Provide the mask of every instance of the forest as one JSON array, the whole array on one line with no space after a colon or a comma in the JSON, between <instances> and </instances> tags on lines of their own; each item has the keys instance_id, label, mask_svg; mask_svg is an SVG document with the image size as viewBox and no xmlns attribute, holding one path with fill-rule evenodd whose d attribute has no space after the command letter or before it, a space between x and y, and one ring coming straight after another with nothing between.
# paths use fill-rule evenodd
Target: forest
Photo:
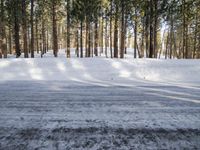
<instances>
[{"instance_id":1,"label":"forest","mask_svg":"<svg viewBox=\"0 0 200 150\"><path fill-rule=\"evenodd\" d=\"M127 52L127 48L132 48L133 52L134 58L159 58L163 56L170 59L175 58L193 59L200 58L200 0L170 0L166 1L160 0L147 0L143 1L139 0L0 0L0 58L7 58L10 53L18 57L33 58L37 52L42 56L49 50L53 50L53 55L57 58L59 49L66 49L66 57L71 57L72 52L78 57L89 57L98 56L103 53L106 57L113 58L123 58Z\"/></svg>"}]
</instances>

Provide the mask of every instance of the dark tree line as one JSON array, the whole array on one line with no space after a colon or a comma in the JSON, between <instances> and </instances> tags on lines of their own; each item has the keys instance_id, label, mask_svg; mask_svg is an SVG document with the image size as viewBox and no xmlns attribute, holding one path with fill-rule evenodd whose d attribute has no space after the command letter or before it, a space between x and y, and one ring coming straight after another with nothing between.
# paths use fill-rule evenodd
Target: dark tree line
<instances>
[{"instance_id":1,"label":"dark tree line","mask_svg":"<svg viewBox=\"0 0 200 150\"><path fill-rule=\"evenodd\" d=\"M136 0L0 0L0 58L6 58L8 54L15 54L17 58L23 53L25 58L32 57L33 59L36 53L40 53L41 57L51 48L55 57L57 57L59 48L66 49L66 57L70 57L71 53L75 52L77 57L90 57L102 55L104 53L106 57L117 58L124 58L128 48L132 47L134 58L140 58L144 57L151 58L159 58L164 55L167 58L200 58L200 0L170 0L166 1L158 0L148 0L144 1ZM71 51L73 47L75 50Z\"/></svg>"}]
</instances>

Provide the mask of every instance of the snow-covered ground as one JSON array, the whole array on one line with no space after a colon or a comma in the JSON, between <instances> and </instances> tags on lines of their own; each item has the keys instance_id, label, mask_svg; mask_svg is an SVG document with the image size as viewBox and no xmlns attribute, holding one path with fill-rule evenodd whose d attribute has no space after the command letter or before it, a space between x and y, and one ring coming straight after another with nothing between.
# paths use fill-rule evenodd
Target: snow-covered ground
<instances>
[{"instance_id":1,"label":"snow-covered ground","mask_svg":"<svg viewBox=\"0 0 200 150\"><path fill-rule=\"evenodd\" d=\"M89 149L93 150L98 149L163 149L200 149L200 60L176 60L134 59L127 55L127 59L109 59L101 57L95 58L76 58L66 59L64 51L60 51L58 58L53 58L50 52L42 58L28 59L16 59L12 58L0 60L0 149L81 149Z\"/></svg>"},{"instance_id":2,"label":"snow-covered ground","mask_svg":"<svg viewBox=\"0 0 200 150\"><path fill-rule=\"evenodd\" d=\"M154 59L134 59L128 55L126 59L111 59L102 57L88 58L78 58L74 57L70 59L65 58L65 51L61 50L57 59L52 56L52 52L47 53L43 59L39 58L31 59L26 59L22 58L18 59L12 58L8 59L0 60L0 81L22 80L41 81L66 81L66 85L69 81L87 84L105 86L113 86L117 85L124 86L135 86L135 82L140 83L149 83L170 85L191 86L200 85L200 60L176 60Z\"/></svg>"}]
</instances>

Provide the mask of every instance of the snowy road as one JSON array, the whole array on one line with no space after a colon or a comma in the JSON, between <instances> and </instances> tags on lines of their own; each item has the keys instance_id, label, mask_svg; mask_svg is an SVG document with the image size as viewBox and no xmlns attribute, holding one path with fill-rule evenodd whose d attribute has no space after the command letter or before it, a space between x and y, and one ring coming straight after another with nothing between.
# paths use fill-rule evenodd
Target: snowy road
<instances>
[{"instance_id":1,"label":"snowy road","mask_svg":"<svg viewBox=\"0 0 200 150\"><path fill-rule=\"evenodd\" d=\"M182 86L174 85L137 83L136 86L127 87L119 86L109 86L105 87L79 83L74 82L65 84L66 81L8 81L0 83L0 149L80 149L170 149L174 148L181 149L200 149L200 86Z\"/></svg>"}]
</instances>

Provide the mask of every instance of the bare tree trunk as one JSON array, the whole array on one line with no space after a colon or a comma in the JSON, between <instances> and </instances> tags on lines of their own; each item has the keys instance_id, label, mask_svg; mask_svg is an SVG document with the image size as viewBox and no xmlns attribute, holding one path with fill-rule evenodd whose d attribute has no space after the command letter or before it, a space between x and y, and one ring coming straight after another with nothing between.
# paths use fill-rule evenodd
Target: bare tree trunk
<instances>
[{"instance_id":1,"label":"bare tree trunk","mask_svg":"<svg viewBox=\"0 0 200 150\"><path fill-rule=\"evenodd\" d=\"M198 40L198 45L197 48L198 46L197 50L198 48L197 57L199 60L200 56L200 38ZM200 37L200 33L200 31L198 36Z\"/></svg>"},{"instance_id":2,"label":"bare tree trunk","mask_svg":"<svg viewBox=\"0 0 200 150\"><path fill-rule=\"evenodd\" d=\"M22 0L22 13L23 25L23 29L22 27L23 31L23 40L24 46L23 44L24 53L24 57L27 58L29 57L28 54L27 39L27 30L26 15L26 1L24 0Z\"/></svg>"},{"instance_id":3,"label":"bare tree trunk","mask_svg":"<svg viewBox=\"0 0 200 150\"><path fill-rule=\"evenodd\" d=\"M85 39L85 57L88 57L88 31L89 29L88 24L88 20L86 16L86 26Z\"/></svg>"},{"instance_id":4,"label":"bare tree trunk","mask_svg":"<svg viewBox=\"0 0 200 150\"><path fill-rule=\"evenodd\" d=\"M145 38L146 46L145 44L146 48L146 57L149 57L149 3L147 0L146 4L147 3L145 14L146 19L145 20Z\"/></svg>"},{"instance_id":5,"label":"bare tree trunk","mask_svg":"<svg viewBox=\"0 0 200 150\"><path fill-rule=\"evenodd\" d=\"M4 20L5 22L4 14L5 16L4 9L4 2L5 1L1 0L0 7L1 12L0 13L1 13L0 20L0 57L1 59L3 54L4 58L7 58L7 50L6 37L5 24Z\"/></svg>"},{"instance_id":6,"label":"bare tree trunk","mask_svg":"<svg viewBox=\"0 0 200 150\"><path fill-rule=\"evenodd\" d=\"M68 0L67 3L67 58L70 58L70 0Z\"/></svg>"},{"instance_id":7,"label":"bare tree trunk","mask_svg":"<svg viewBox=\"0 0 200 150\"><path fill-rule=\"evenodd\" d=\"M175 34L173 31L173 38L174 52L174 57L178 57L176 58L180 57L178 56L177 47Z\"/></svg>"},{"instance_id":8,"label":"bare tree trunk","mask_svg":"<svg viewBox=\"0 0 200 150\"><path fill-rule=\"evenodd\" d=\"M119 9L117 5L116 6L115 18L114 31L114 58L118 58L118 9Z\"/></svg>"},{"instance_id":9,"label":"bare tree trunk","mask_svg":"<svg viewBox=\"0 0 200 150\"><path fill-rule=\"evenodd\" d=\"M0 18L0 58L4 57L3 56L2 52L3 54L3 34L4 30L3 32L4 28L3 30L4 26L3 28L4 24L3 21L4 23L4 17L3 19L4 15L4 9L3 11L4 7L3 4L3 0L1 0L0 3L0 15L1 13Z\"/></svg>"},{"instance_id":10,"label":"bare tree trunk","mask_svg":"<svg viewBox=\"0 0 200 150\"><path fill-rule=\"evenodd\" d=\"M181 46L182 44L180 40L179 45L179 49L178 58L180 59L182 54L181 53Z\"/></svg>"},{"instance_id":11,"label":"bare tree trunk","mask_svg":"<svg viewBox=\"0 0 200 150\"><path fill-rule=\"evenodd\" d=\"M183 47L182 45L183 51L183 58L186 58L187 57L186 54L187 53L186 50L187 52L186 47L186 22L185 9L185 0L182 0L182 3L183 7L182 5L183 9Z\"/></svg>"},{"instance_id":12,"label":"bare tree trunk","mask_svg":"<svg viewBox=\"0 0 200 150\"><path fill-rule=\"evenodd\" d=\"M46 36L46 50L48 53L49 47L49 34L48 29L47 27Z\"/></svg>"},{"instance_id":13,"label":"bare tree trunk","mask_svg":"<svg viewBox=\"0 0 200 150\"><path fill-rule=\"evenodd\" d=\"M174 26L173 23L173 16L171 15L173 15L171 11L170 12L170 52L169 56L170 54L170 59L172 59L172 53L173 49L172 51L173 45L173 31L174 33L173 29L174 31L173 26Z\"/></svg>"},{"instance_id":14,"label":"bare tree trunk","mask_svg":"<svg viewBox=\"0 0 200 150\"><path fill-rule=\"evenodd\" d=\"M168 51L169 39L169 28L168 30L167 39L166 44L165 57L166 60L168 57Z\"/></svg>"},{"instance_id":15,"label":"bare tree trunk","mask_svg":"<svg viewBox=\"0 0 200 150\"><path fill-rule=\"evenodd\" d=\"M103 53L104 47L104 19L102 14L101 25L101 55Z\"/></svg>"},{"instance_id":16,"label":"bare tree trunk","mask_svg":"<svg viewBox=\"0 0 200 150\"><path fill-rule=\"evenodd\" d=\"M107 35L108 27L108 21L106 17L105 33L105 55L107 59L108 55L107 50L108 46L108 33Z\"/></svg>"},{"instance_id":17,"label":"bare tree trunk","mask_svg":"<svg viewBox=\"0 0 200 150\"><path fill-rule=\"evenodd\" d=\"M33 20L34 14L33 10L34 8L34 0L31 0L31 58L34 58L34 24Z\"/></svg>"},{"instance_id":18,"label":"bare tree trunk","mask_svg":"<svg viewBox=\"0 0 200 150\"><path fill-rule=\"evenodd\" d=\"M125 44L125 14L124 5L124 1L123 0L121 1L122 3L122 11L121 26L121 41L120 54L120 58L124 58L124 54Z\"/></svg>"},{"instance_id":19,"label":"bare tree trunk","mask_svg":"<svg viewBox=\"0 0 200 150\"><path fill-rule=\"evenodd\" d=\"M79 56L79 30L77 28L76 35L76 54L78 58Z\"/></svg>"},{"instance_id":20,"label":"bare tree trunk","mask_svg":"<svg viewBox=\"0 0 200 150\"><path fill-rule=\"evenodd\" d=\"M92 28L91 37L91 57L94 57L94 47L95 37L94 39L95 33L95 26L91 25L93 26L90 28Z\"/></svg>"},{"instance_id":21,"label":"bare tree trunk","mask_svg":"<svg viewBox=\"0 0 200 150\"><path fill-rule=\"evenodd\" d=\"M14 34L15 46L16 56L17 58L20 57L21 53L20 47L20 43L19 38L20 40L19 31L19 21L17 13L18 9L17 11L17 7L15 7L14 6L14 13L15 11L14 20ZM17 6L18 5L16 1L15 4L15 6Z\"/></svg>"},{"instance_id":22,"label":"bare tree trunk","mask_svg":"<svg viewBox=\"0 0 200 150\"><path fill-rule=\"evenodd\" d=\"M154 58L157 58L157 31L158 17L158 9L157 11L158 0L154 0L154 7L155 11L154 16Z\"/></svg>"},{"instance_id":23,"label":"bare tree trunk","mask_svg":"<svg viewBox=\"0 0 200 150\"><path fill-rule=\"evenodd\" d=\"M36 44L37 54L39 54L39 41L38 38L39 40L38 34L39 36L38 31L38 21L36 17Z\"/></svg>"},{"instance_id":24,"label":"bare tree trunk","mask_svg":"<svg viewBox=\"0 0 200 150\"><path fill-rule=\"evenodd\" d=\"M111 10L110 14L111 12L110 21L110 52L111 58L113 58L113 54L112 43L112 39L113 41L112 36L112 13L113 1L111 0L110 8Z\"/></svg>"},{"instance_id":25,"label":"bare tree trunk","mask_svg":"<svg viewBox=\"0 0 200 150\"><path fill-rule=\"evenodd\" d=\"M141 39L142 37L141 42L141 57L144 57L144 42L145 28L145 19L143 17L142 22L142 28L143 26L142 31L142 36Z\"/></svg>"},{"instance_id":26,"label":"bare tree trunk","mask_svg":"<svg viewBox=\"0 0 200 150\"><path fill-rule=\"evenodd\" d=\"M39 37L39 50L41 54L41 57L43 57L43 53L42 42L42 34L40 34Z\"/></svg>"},{"instance_id":27,"label":"bare tree trunk","mask_svg":"<svg viewBox=\"0 0 200 150\"><path fill-rule=\"evenodd\" d=\"M188 41L188 5L184 4L186 5L185 8L185 14L186 12L185 16L186 14L185 19L185 35L186 33L185 42L185 50L186 54L185 55L186 59L190 58L189 53L189 49L188 44L189 46Z\"/></svg>"},{"instance_id":28,"label":"bare tree trunk","mask_svg":"<svg viewBox=\"0 0 200 150\"><path fill-rule=\"evenodd\" d=\"M52 16L53 14L52 19L52 28L53 42L53 52L55 57L59 56L58 55L58 43L57 30L57 26L56 11L56 0L53 0L52 9Z\"/></svg>"},{"instance_id":29,"label":"bare tree trunk","mask_svg":"<svg viewBox=\"0 0 200 150\"><path fill-rule=\"evenodd\" d=\"M134 34L134 58L138 57L137 56L137 52L136 54L137 50L137 23L138 25L137 20L137 8L135 8L135 14L136 16L135 21Z\"/></svg>"},{"instance_id":30,"label":"bare tree trunk","mask_svg":"<svg viewBox=\"0 0 200 150\"><path fill-rule=\"evenodd\" d=\"M150 0L150 38L149 53L149 58L153 58L153 52L154 54L153 49L153 17L154 19L153 15L154 11L153 13L153 0Z\"/></svg>"},{"instance_id":31,"label":"bare tree trunk","mask_svg":"<svg viewBox=\"0 0 200 150\"><path fill-rule=\"evenodd\" d=\"M88 24L88 57L90 57L91 49L91 28L90 30L91 26L90 21Z\"/></svg>"},{"instance_id":32,"label":"bare tree trunk","mask_svg":"<svg viewBox=\"0 0 200 150\"><path fill-rule=\"evenodd\" d=\"M43 56L46 52L46 38L45 34L46 36L45 31L45 27L44 20L42 17L42 38L41 36L42 40L42 44L41 42L42 46L41 53L41 57L43 57Z\"/></svg>"},{"instance_id":33,"label":"bare tree trunk","mask_svg":"<svg viewBox=\"0 0 200 150\"><path fill-rule=\"evenodd\" d=\"M124 54L127 54L127 35L128 21L128 10L126 7L125 16L125 22L124 29L125 27L124 31L125 29L124 34Z\"/></svg>"},{"instance_id":34,"label":"bare tree trunk","mask_svg":"<svg viewBox=\"0 0 200 150\"><path fill-rule=\"evenodd\" d=\"M95 45L94 52L95 56L98 56L98 19L96 19L95 26Z\"/></svg>"},{"instance_id":35,"label":"bare tree trunk","mask_svg":"<svg viewBox=\"0 0 200 150\"><path fill-rule=\"evenodd\" d=\"M82 19L80 24L81 28L81 32L80 30L81 34L80 32L81 36L80 38L80 42L81 52L80 50L81 54L81 58L83 58L83 23Z\"/></svg>"},{"instance_id":36,"label":"bare tree trunk","mask_svg":"<svg viewBox=\"0 0 200 150\"><path fill-rule=\"evenodd\" d=\"M11 32L11 26L9 24L9 54L12 54L12 32L11 34L12 30Z\"/></svg>"},{"instance_id":37,"label":"bare tree trunk","mask_svg":"<svg viewBox=\"0 0 200 150\"><path fill-rule=\"evenodd\" d=\"M194 37L194 41L193 54L193 59L194 59L196 55L196 51L197 45L196 47L197 43L197 35L198 29L197 31L198 26L197 13L195 16L195 26Z\"/></svg>"}]
</instances>

